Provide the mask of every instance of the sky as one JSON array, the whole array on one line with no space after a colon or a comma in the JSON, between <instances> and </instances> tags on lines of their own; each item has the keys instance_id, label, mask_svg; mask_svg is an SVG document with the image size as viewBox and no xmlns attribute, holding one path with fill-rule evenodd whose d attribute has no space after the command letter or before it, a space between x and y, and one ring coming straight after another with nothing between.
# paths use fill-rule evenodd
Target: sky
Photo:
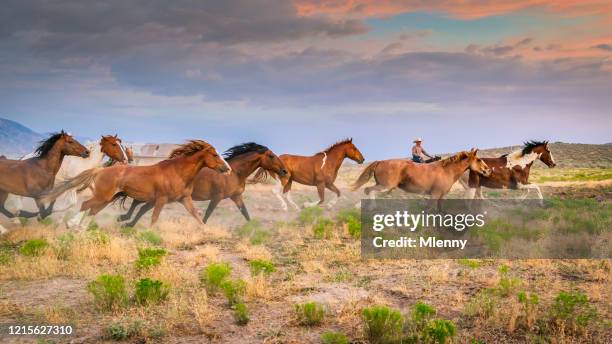
<instances>
[{"instance_id":1,"label":"sky","mask_svg":"<svg viewBox=\"0 0 612 344\"><path fill-rule=\"evenodd\" d=\"M529 139L589 143L612 143L612 2L599 0L520 0L508 2L477 0L458 1L384 0L318 1L314 0L134 1L109 0L87 1L59 1L6 0L0 13L0 117L15 120L41 133L65 129L81 137L96 137L102 134L118 134L127 142L179 142L193 138L205 139L221 150L248 140L267 145L277 153L312 154L345 137L351 137L368 160L408 156L414 137L422 137L429 153L515 145Z\"/></svg>"}]
</instances>

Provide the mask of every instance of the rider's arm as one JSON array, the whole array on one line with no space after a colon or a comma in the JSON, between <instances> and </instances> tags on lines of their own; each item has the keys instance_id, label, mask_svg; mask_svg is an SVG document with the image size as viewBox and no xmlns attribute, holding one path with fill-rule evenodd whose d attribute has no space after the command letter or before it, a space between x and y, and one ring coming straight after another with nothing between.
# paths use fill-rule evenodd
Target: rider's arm
<instances>
[{"instance_id":1,"label":"rider's arm","mask_svg":"<svg viewBox=\"0 0 612 344\"><path fill-rule=\"evenodd\" d=\"M427 153L424 149L423 147L421 150L421 151L423 154L430 158L434 158L432 156Z\"/></svg>"}]
</instances>

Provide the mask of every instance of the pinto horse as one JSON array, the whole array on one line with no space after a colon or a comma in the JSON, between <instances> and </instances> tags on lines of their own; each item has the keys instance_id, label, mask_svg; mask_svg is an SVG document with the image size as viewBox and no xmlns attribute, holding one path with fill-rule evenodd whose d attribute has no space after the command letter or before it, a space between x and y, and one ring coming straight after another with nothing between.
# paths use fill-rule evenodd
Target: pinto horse
<instances>
[{"instance_id":1,"label":"pinto horse","mask_svg":"<svg viewBox=\"0 0 612 344\"><path fill-rule=\"evenodd\" d=\"M251 142L237 145L228 149L223 155L233 171L228 174L220 174L209 168L203 168L196 177L193 189L192 198L197 201L203 201L210 200L203 221L205 224L221 200L229 198L234 202L247 221L250 221L250 217L242 196L245 189L247 179L256 169L260 168L283 177L287 174L284 164L270 149L265 146ZM125 221L129 219L136 207L141 202L133 201L130 208L127 213L119 217L118 221Z\"/></svg>"},{"instance_id":2,"label":"pinto horse","mask_svg":"<svg viewBox=\"0 0 612 344\"><path fill-rule=\"evenodd\" d=\"M452 186L461 176L467 170L484 175L490 175L490 170L486 163L481 158L477 157L477 149L473 149L469 152L461 152L451 157L431 163L417 163L407 160L395 159L376 161L370 164L361 174L351 189L356 190L367 183L373 175L377 185L364 188L367 196L372 192L371 198L375 198L375 192L384 191L389 192L398 187L406 192L426 194L437 200L438 209L440 210L442 198L449 192Z\"/></svg>"},{"instance_id":3,"label":"pinto horse","mask_svg":"<svg viewBox=\"0 0 612 344\"><path fill-rule=\"evenodd\" d=\"M326 188L335 193L336 197L328 206L332 206L341 195L340 191L334 184L336 178L340 167L346 157L360 164L364 162L364 157L357 147L353 144L352 139L345 139L334 144L323 151L311 156L303 156L284 154L279 157L289 172L285 177L280 177L282 193L286 194L288 202L299 211L299 206L293 201L290 195L291 186L293 181L305 185L316 186L320 200L318 202L306 203L305 206L320 205L324 203ZM254 177L254 181L265 179L266 170L260 168ZM278 189L273 191L281 202L283 209L287 211L287 205ZM276 177L274 173L270 173L275 179Z\"/></svg>"},{"instance_id":4,"label":"pinto horse","mask_svg":"<svg viewBox=\"0 0 612 344\"><path fill-rule=\"evenodd\" d=\"M22 160L0 159L0 213L10 218L18 216L29 218L37 216L44 218L51 214L54 203L45 208L44 204L40 197L42 193L53 187L56 176L66 156L75 156L87 159L90 155L90 151L71 136L63 131L53 134L47 139L42 141L35 151L34 156L28 159ZM4 207L9 194L34 198L39 212L29 212L21 210L15 215Z\"/></svg>"},{"instance_id":5,"label":"pinto horse","mask_svg":"<svg viewBox=\"0 0 612 344\"><path fill-rule=\"evenodd\" d=\"M117 198L124 195L145 203L139 210L135 218L129 225L134 226L145 213L154 208L151 221L151 225L156 223L164 205L170 202L179 201L198 222L202 223L193 204L191 196L195 177L202 168L208 167L220 172L225 172L231 170L228 164L217 152L213 146L204 141L198 140L192 140L180 146L171 153L169 158L154 165L146 166L115 165L105 168L97 168L88 170L56 187L45 195L44 199L53 200L67 190L77 187L85 187L94 182L94 189L92 198L84 202L81 207L81 221L88 211L92 217Z\"/></svg>"},{"instance_id":6,"label":"pinto horse","mask_svg":"<svg viewBox=\"0 0 612 344\"><path fill-rule=\"evenodd\" d=\"M536 160L540 160L550 168L552 168L556 166L553 156L548 147L548 141L529 141L524 143L524 147L521 149L497 158L482 158L491 168L492 172L490 176L482 176L474 172L470 171L467 182L461 181L464 187L467 185L469 187L466 199L473 199L478 195L479 198L484 198L481 190L482 186L498 189L506 188L511 189L527 189L527 193L522 197L525 198L531 189L535 189L541 201L543 198L540 188L535 184L530 184L528 180L531 166Z\"/></svg>"}]
</instances>

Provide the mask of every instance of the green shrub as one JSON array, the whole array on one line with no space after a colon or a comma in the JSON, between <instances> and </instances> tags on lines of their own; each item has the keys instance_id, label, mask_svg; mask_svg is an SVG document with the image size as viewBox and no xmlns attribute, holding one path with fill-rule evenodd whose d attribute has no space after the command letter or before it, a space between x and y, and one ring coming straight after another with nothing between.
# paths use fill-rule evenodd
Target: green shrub
<instances>
[{"instance_id":1,"label":"green shrub","mask_svg":"<svg viewBox=\"0 0 612 344\"><path fill-rule=\"evenodd\" d=\"M243 297L246 290L246 282L242 280L227 280L222 282L220 286L230 306L233 306L241 302Z\"/></svg>"},{"instance_id":2,"label":"green shrub","mask_svg":"<svg viewBox=\"0 0 612 344\"><path fill-rule=\"evenodd\" d=\"M597 310L591 305L587 296L583 293L579 291L575 291L569 292L561 291L557 296L551 309L550 314L554 324L572 332L580 333L585 332L587 324L598 318Z\"/></svg>"},{"instance_id":3,"label":"green shrub","mask_svg":"<svg viewBox=\"0 0 612 344\"><path fill-rule=\"evenodd\" d=\"M93 220L88 224L87 231L94 231L99 229L99 225Z\"/></svg>"},{"instance_id":4,"label":"green shrub","mask_svg":"<svg viewBox=\"0 0 612 344\"><path fill-rule=\"evenodd\" d=\"M200 274L200 280L206 287L209 292L212 293L216 292L220 287L222 283L226 278L230 276L232 270L230 265L226 263L212 263L202 270Z\"/></svg>"},{"instance_id":5,"label":"green shrub","mask_svg":"<svg viewBox=\"0 0 612 344\"><path fill-rule=\"evenodd\" d=\"M260 222L256 220L251 220L242 226L238 228L237 233L240 237L244 238L248 238L252 245L258 245L262 244L270 238L270 232L262 226Z\"/></svg>"},{"instance_id":6,"label":"green shrub","mask_svg":"<svg viewBox=\"0 0 612 344\"><path fill-rule=\"evenodd\" d=\"M327 331L329 332L324 332L321 336L321 340L323 344L349 344L349 340L346 335L340 332L335 332Z\"/></svg>"},{"instance_id":7,"label":"green shrub","mask_svg":"<svg viewBox=\"0 0 612 344\"><path fill-rule=\"evenodd\" d=\"M455 336L457 331L455 325L451 321L442 319L435 319L430 321L423 330L422 336L422 340L426 343L430 343L443 344L447 343L451 338Z\"/></svg>"},{"instance_id":8,"label":"green shrub","mask_svg":"<svg viewBox=\"0 0 612 344\"><path fill-rule=\"evenodd\" d=\"M250 320L250 319L247 306L244 303L240 302L241 303L237 303L234 307L234 317L236 324L240 325L242 326L247 324Z\"/></svg>"},{"instance_id":9,"label":"green shrub","mask_svg":"<svg viewBox=\"0 0 612 344\"><path fill-rule=\"evenodd\" d=\"M528 294L525 292L519 292L517 295L517 301L521 304L522 312L518 320L518 323L523 325L528 330L532 328L535 322L536 312L537 305L539 304L539 297L535 294Z\"/></svg>"},{"instance_id":10,"label":"green shrub","mask_svg":"<svg viewBox=\"0 0 612 344\"><path fill-rule=\"evenodd\" d=\"M49 216L46 217L38 220L39 223L46 226L49 226L53 224L53 219Z\"/></svg>"},{"instance_id":11,"label":"green shrub","mask_svg":"<svg viewBox=\"0 0 612 344\"><path fill-rule=\"evenodd\" d=\"M309 207L302 209L298 217L298 223L303 226L310 225L314 224L323 214L323 209L318 206L312 206L314 207Z\"/></svg>"},{"instance_id":12,"label":"green shrub","mask_svg":"<svg viewBox=\"0 0 612 344\"><path fill-rule=\"evenodd\" d=\"M135 298L137 302L143 305L148 304L155 304L160 302L166 300L170 290L170 286L158 280L152 280L148 278L145 278L140 280L136 283Z\"/></svg>"},{"instance_id":13,"label":"green shrub","mask_svg":"<svg viewBox=\"0 0 612 344\"><path fill-rule=\"evenodd\" d=\"M136 229L135 228L130 226L125 226L127 227L121 227L120 231L122 235L129 237L132 237L136 235L137 233Z\"/></svg>"},{"instance_id":14,"label":"green shrub","mask_svg":"<svg viewBox=\"0 0 612 344\"><path fill-rule=\"evenodd\" d=\"M500 278L499 283L497 289L498 293L502 296L508 296L512 294L521 284L521 280L517 278L511 277L509 274L509 267L506 265L502 265L499 270L500 274Z\"/></svg>"},{"instance_id":15,"label":"green shrub","mask_svg":"<svg viewBox=\"0 0 612 344\"><path fill-rule=\"evenodd\" d=\"M465 307L464 312L468 317L481 317L479 318L487 319L493 316L495 311L498 307L499 297L494 289L485 289L480 291L467 303Z\"/></svg>"},{"instance_id":16,"label":"green shrub","mask_svg":"<svg viewBox=\"0 0 612 344\"><path fill-rule=\"evenodd\" d=\"M160 248L138 248L138 254L139 258L136 260L135 264L138 269L146 269L151 267L156 266L161 264L161 260L167 253L166 249Z\"/></svg>"},{"instance_id":17,"label":"green shrub","mask_svg":"<svg viewBox=\"0 0 612 344\"><path fill-rule=\"evenodd\" d=\"M96 244L103 245L107 245L110 241L110 237L105 233L97 229L93 229L88 231L88 236L90 241Z\"/></svg>"},{"instance_id":18,"label":"green shrub","mask_svg":"<svg viewBox=\"0 0 612 344\"><path fill-rule=\"evenodd\" d=\"M414 306L412 310L411 317L412 322L415 329L415 331L422 331L425 327L428 322L436 315L436 311L433 307L429 305L419 301Z\"/></svg>"},{"instance_id":19,"label":"green shrub","mask_svg":"<svg viewBox=\"0 0 612 344\"><path fill-rule=\"evenodd\" d=\"M276 271L276 267L275 266L272 262L265 260L253 260L249 262L249 267L253 276L261 274L270 274Z\"/></svg>"},{"instance_id":20,"label":"green shrub","mask_svg":"<svg viewBox=\"0 0 612 344\"><path fill-rule=\"evenodd\" d=\"M347 225L348 231L350 235L357 239L361 237L361 219L360 210L355 208L348 208L340 211L336 217L337 221L341 223L346 223Z\"/></svg>"},{"instance_id":21,"label":"green shrub","mask_svg":"<svg viewBox=\"0 0 612 344\"><path fill-rule=\"evenodd\" d=\"M96 307L102 310L112 310L120 308L126 305L128 301L128 295L123 277L119 275L111 275L105 274L99 276L96 280L92 281L87 285L87 289L93 296Z\"/></svg>"},{"instance_id":22,"label":"green shrub","mask_svg":"<svg viewBox=\"0 0 612 344\"><path fill-rule=\"evenodd\" d=\"M161 245L163 242L163 240L159 234L153 231L144 231L140 233L140 239L152 245Z\"/></svg>"},{"instance_id":23,"label":"green shrub","mask_svg":"<svg viewBox=\"0 0 612 344\"><path fill-rule=\"evenodd\" d=\"M364 324L365 337L373 344L379 344L390 343L398 341L401 337L404 318L399 311L390 308L385 306L375 306L363 309L362 313Z\"/></svg>"},{"instance_id":24,"label":"green shrub","mask_svg":"<svg viewBox=\"0 0 612 344\"><path fill-rule=\"evenodd\" d=\"M21 255L35 257L42 255L49 246L49 244L46 239L32 239L27 241L20 247L19 251Z\"/></svg>"},{"instance_id":25,"label":"green shrub","mask_svg":"<svg viewBox=\"0 0 612 344\"><path fill-rule=\"evenodd\" d=\"M325 316L326 312L325 306L316 302L310 302L302 304L295 304L294 309L297 321L300 325L311 326L319 325L323 320Z\"/></svg>"},{"instance_id":26,"label":"green shrub","mask_svg":"<svg viewBox=\"0 0 612 344\"><path fill-rule=\"evenodd\" d=\"M119 322L114 322L108 325L107 330L106 328L107 337L113 340L118 341L122 341L138 336L142 335L143 322L140 320L135 320L127 326Z\"/></svg>"},{"instance_id":27,"label":"green shrub","mask_svg":"<svg viewBox=\"0 0 612 344\"><path fill-rule=\"evenodd\" d=\"M460 259L456 262L461 265L472 269L476 269L482 266L482 265L481 261L473 259L467 259L463 258L465 259Z\"/></svg>"},{"instance_id":28,"label":"green shrub","mask_svg":"<svg viewBox=\"0 0 612 344\"><path fill-rule=\"evenodd\" d=\"M13 254L10 252L4 250L0 250L0 266L7 265L9 265L14 259Z\"/></svg>"},{"instance_id":29,"label":"green shrub","mask_svg":"<svg viewBox=\"0 0 612 344\"><path fill-rule=\"evenodd\" d=\"M313 226L313 233L315 237L316 238L320 239L325 238L329 238L333 232L334 224L332 221L326 218L319 218Z\"/></svg>"}]
</instances>

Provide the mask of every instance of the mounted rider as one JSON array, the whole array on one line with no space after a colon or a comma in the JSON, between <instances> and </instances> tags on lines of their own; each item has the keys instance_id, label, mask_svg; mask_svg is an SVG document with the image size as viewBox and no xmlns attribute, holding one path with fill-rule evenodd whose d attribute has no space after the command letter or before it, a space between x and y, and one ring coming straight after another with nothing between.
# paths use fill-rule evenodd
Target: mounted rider
<instances>
[{"instance_id":1,"label":"mounted rider","mask_svg":"<svg viewBox=\"0 0 612 344\"><path fill-rule=\"evenodd\" d=\"M429 155L424 149L421 144L422 142L422 138L418 138L413 141L415 144L412 148L412 161L419 163L427 162L436 159L436 157Z\"/></svg>"}]
</instances>

